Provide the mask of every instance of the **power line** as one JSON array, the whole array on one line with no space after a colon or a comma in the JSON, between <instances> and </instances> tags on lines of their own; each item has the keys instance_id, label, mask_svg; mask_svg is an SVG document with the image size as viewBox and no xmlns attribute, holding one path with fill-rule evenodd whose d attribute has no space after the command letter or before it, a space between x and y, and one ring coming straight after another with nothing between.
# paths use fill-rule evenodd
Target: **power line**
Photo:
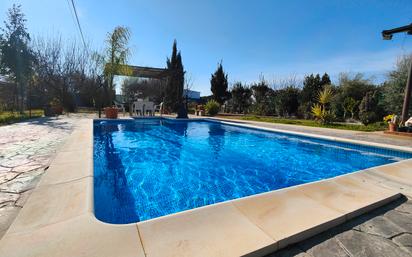
<instances>
[{"instance_id":1,"label":"power line","mask_svg":"<svg viewBox=\"0 0 412 257\"><path fill-rule=\"evenodd\" d=\"M70 10L70 2L74 12L74 18L73 15L72 10L69 11L71 11L72 15L72 17L76 20L76 22L81 38L85 48L87 51L87 45L85 41L83 33L78 16L77 10L75 5L74 0L67 0L69 5Z\"/></svg>"}]
</instances>

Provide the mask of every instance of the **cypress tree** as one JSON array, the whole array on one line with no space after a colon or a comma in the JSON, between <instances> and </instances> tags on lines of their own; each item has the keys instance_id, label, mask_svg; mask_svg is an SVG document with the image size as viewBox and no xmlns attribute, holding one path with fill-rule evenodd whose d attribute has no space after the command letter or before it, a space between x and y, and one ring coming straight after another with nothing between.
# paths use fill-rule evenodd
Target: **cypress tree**
<instances>
[{"instance_id":1,"label":"cypress tree","mask_svg":"<svg viewBox=\"0 0 412 257\"><path fill-rule=\"evenodd\" d=\"M174 112L178 111L179 107L182 105L183 101L184 76L185 72L182 62L181 52L177 50L177 43L174 39L172 54L171 58L167 60L167 68L169 69L170 75L169 77L165 95L165 103L166 107L170 109Z\"/></svg>"},{"instance_id":2,"label":"cypress tree","mask_svg":"<svg viewBox=\"0 0 412 257\"><path fill-rule=\"evenodd\" d=\"M213 99L219 103L219 104L223 104L227 98L228 94L228 77L225 73L223 69L222 63L221 61L218 65L217 69L214 74L211 75L211 90L213 94Z\"/></svg>"}]
</instances>

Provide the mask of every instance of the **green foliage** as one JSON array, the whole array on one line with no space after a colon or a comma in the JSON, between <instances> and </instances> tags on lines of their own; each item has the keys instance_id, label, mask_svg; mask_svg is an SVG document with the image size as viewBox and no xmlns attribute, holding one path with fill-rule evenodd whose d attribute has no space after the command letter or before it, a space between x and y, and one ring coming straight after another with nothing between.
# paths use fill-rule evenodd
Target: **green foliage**
<instances>
[{"instance_id":1,"label":"green foliage","mask_svg":"<svg viewBox=\"0 0 412 257\"><path fill-rule=\"evenodd\" d=\"M295 119L271 117L257 116L252 116L248 115L243 117L232 117L235 119L249 120L256 121L275 123L306 126L315 127L319 127L339 129L347 130L364 131L382 131L387 129L387 125L383 122L377 122L372 124L366 125L368 126L354 124L336 123L322 124L318 122L313 120L301 119Z\"/></svg>"},{"instance_id":2,"label":"green foliage","mask_svg":"<svg viewBox=\"0 0 412 257\"><path fill-rule=\"evenodd\" d=\"M15 103L19 108L20 112L23 112L25 95L26 95L26 88L32 74L33 64L35 60L35 57L29 45L30 41L30 36L27 30L25 17L21 10L21 6L13 4L12 8L9 9L7 15L7 19L4 23L5 28L1 29L2 33L0 36L0 50L1 52L0 67L2 74L6 74L11 80L15 82Z\"/></svg>"},{"instance_id":3,"label":"green foliage","mask_svg":"<svg viewBox=\"0 0 412 257\"><path fill-rule=\"evenodd\" d=\"M379 116L378 116L376 111L378 107L378 104L376 91L372 91L367 93L366 94L363 98L359 106L359 117L361 122L365 125L367 125L375 122L381 119L380 118Z\"/></svg>"},{"instance_id":4,"label":"green foliage","mask_svg":"<svg viewBox=\"0 0 412 257\"><path fill-rule=\"evenodd\" d=\"M166 87L165 96L165 103L166 107L172 111L177 112L182 104L183 100L184 78L185 73L184 68L182 62L181 52L177 50L177 44L176 39L173 44L172 57L167 59L167 66L172 75L168 78L168 83Z\"/></svg>"},{"instance_id":5,"label":"green foliage","mask_svg":"<svg viewBox=\"0 0 412 257\"><path fill-rule=\"evenodd\" d=\"M381 101L386 113L394 113L401 114L402 110L405 88L407 82L408 72L409 67L412 60L412 55L406 55L401 57L397 63L395 70L394 70L389 73L387 81L385 81L382 87L382 101ZM412 113L412 103L409 107L409 112Z\"/></svg>"},{"instance_id":6,"label":"green foliage","mask_svg":"<svg viewBox=\"0 0 412 257\"><path fill-rule=\"evenodd\" d=\"M29 114L29 110L28 112L27 110L22 113L17 113L8 111L4 112L0 112L0 125L4 125L13 123L25 120L32 118L42 117L43 115L43 110L31 110L31 117Z\"/></svg>"},{"instance_id":7,"label":"green foliage","mask_svg":"<svg viewBox=\"0 0 412 257\"><path fill-rule=\"evenodd\" d=\"M107 34L106 43L105 55L105 60L106 64L104 70L104 74L106 78L106 82L104 86L104 97L105 95L104 104L106 106L111 106L114 98L114 86L113 81L116 74L128 75L131 74L131 70L126 66L125 66L131 53L128 44L130 39L131 33L129 29L122 26L117 26L112 32Z\"/></svg>"},{"instance_id":8,"label":"green foliage","mask_svg":"<svg viewBox=\"0 0 412 257\"><path fill-rule=\"evenodd\" d=\"M279 116L286 117L296 115L298 111L299 103L300 90L297 88L293 86L287 86L287 87L280 89L279 89L274 92L276 104L276 108Z\"/></svg>"},{"instance_id":9,"label":"green foliage","mask_svg":"<svg viewBox=\"0 0 412 257\"><path fill-rule=\"evenodd\" d=\"M221 61L218 65L217 69L214 74L211 75L211 81L210 79L211 85L211 92L212 90L214 100L218 102L219 104L223 104L227 98L228 94L227 89L228 91L228 75L224 72L222 64L222 62Z\"/></svg>"},{"instance_id":10,"label":"green foliage","mask_svg":"<svg viewBox=\"0 0 412 257\"><path fill-rule=\"evenodd\" d=\"M323 88L325 85L329 85L331 82L328 74L326 72L321 78L319 74L314 75L312 74L308 76L305 76L303 84L303 88L301 94L301 103L302 105L300 109L307 118L310 114L311 108L316 101L318 94Z\"/></svg>"},{"instance_id":11,"label":"green foliage","mask_svg":"<svg viewBox=\"0 0 412 257\"><path fill-rule=\"evenodd\" d=\"M356 102L352 109L354 113L351 113L352 118L358 118L359 104L367 92L374 90L376 90L376 86L373 85L370 80L364 78L363 74L359 73L353 75L342 73L339 78L339 85L335 89L336 93L334 99L331 104L335 114L338 119L345 119L348 113L345 110L344 102L345 104L345 99L350 98L354 99Z\"/></svg>"},{"instance_id":12,"label":"green foliage","mask_svg":"<svg viewBox=\"0 0 412 257\"><path fill-rule=\"evenodd\" d=\"M233 110L234 112L241 113L247 113L251 104L251 101L252 91L249 87L245 86L243 86L241 82L236 82L238 83L235 83L231 91Z\"/></svg>"},{"instance_id":13,"label":"green foliage","mask_svg":"<svg viewBox=\"0 0 412 257\"><path fill-rule=\"evenodd\" d=\"M254 99L253 109L253 113L260 115L268 115L275 112L274 107L271 103L271 99L273 96L273 90L272 90L264 79L262 79L259 83L252 85L251 88Z\"/></svg>"},{"instance_id":14,"label":"green foliage","mask_svg":"<svg viewBox=\"0 0 412 257\"><path fill-rule=\"evenodd\" d=\"M329 107L330 104L333 98L333 92L331 87L329 86L325 86L323 90L318 93L318 101L319 103L314 104L311 109L312 113L313 116L322 124L328 124L332 122L334 118L334 116L332 112Z\"/></svg>"},{"instance_id":15,"label":"green foliage","mask_svg":"<svg viewBox=\"0 0 412 257\"><path fill-rule=\"evenodd\" d=\"M210 100L206 103L205 107L206 113L211 116L215 116L219 112L220 106L218 102L214 100Z\"/></svg>"},{"instance_id":16,"label":"green foliage","mask_svg":"<svg viewBox=\"0 0 412 257\"><path fill-rule=\"evenodd\" d=\"M347 114L349 113L351 115L350 118L354 119L354 113L355 109L358 104L358 101L357 101L351 97L346 97L344 101L342 107L343 105L344 113L343 118L347 119Z\"/></svg>"}]
</instances>

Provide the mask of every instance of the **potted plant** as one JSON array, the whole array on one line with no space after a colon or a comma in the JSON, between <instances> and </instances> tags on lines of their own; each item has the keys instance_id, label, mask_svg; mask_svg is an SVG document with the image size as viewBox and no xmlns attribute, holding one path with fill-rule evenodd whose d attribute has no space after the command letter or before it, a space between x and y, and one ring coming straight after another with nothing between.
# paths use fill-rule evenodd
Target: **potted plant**
<instances>
[{"instance_id":1,"label":"potted plant","mask_svg":"<svg viewBox=\"0 0 412 257\"><path fill-rule=\"evenodd\" d=\"M60 102L57 98L54 98L50 103L51 108L54 115L62 115L63 113L63 108Z\"/></svg>"},{"instance_id":2,"label":"potted plant","mask_svg":"<svg viewBox=\"0 0 412 257\"><path fill-rule=\"evenodd\" d=\"M384 121L388 123L389 131L391 132L395 132L397 129L397 115L393 114L390 114L386 116L383 119Z\"/></svg>"},{"instance_id":3,"label":"potted plant","mask_svg":"<svg viewBox=\"0 0 412 257\"><path fill-rule=\"evenodd\" d=\"M106 107L104 110L106 118L113 119L117 119L118 115L118 111L117 107L113 107L115 106L111 107Z\"/></svg>"}]
</instances>

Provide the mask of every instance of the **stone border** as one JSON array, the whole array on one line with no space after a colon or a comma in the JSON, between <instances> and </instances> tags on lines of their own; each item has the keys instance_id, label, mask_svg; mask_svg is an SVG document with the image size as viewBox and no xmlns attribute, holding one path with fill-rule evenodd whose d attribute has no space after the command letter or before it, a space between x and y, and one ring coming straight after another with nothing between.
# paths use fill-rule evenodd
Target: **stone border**
<instances>
[{"instance_id":1,"label":"stone border","mask_svg":"<svg viewBox=\"0 0 412 257\"><path fill-rule=\"evenodd\" d=\"M0 256L86 256L90 257L139 256L262 256L340 224L356 216L396 199L402 193L402 189L384 186L382 182L392 181L402 183L408 187L412 187L412 159L372 168L333 178L273 191L181 212L133 224L121 225L114 225L101 222L95 218L93 207L93 120L89 121L74 131L65 145L58 154L14 222L0 242Z\"/></svg>"}]
</instances>

